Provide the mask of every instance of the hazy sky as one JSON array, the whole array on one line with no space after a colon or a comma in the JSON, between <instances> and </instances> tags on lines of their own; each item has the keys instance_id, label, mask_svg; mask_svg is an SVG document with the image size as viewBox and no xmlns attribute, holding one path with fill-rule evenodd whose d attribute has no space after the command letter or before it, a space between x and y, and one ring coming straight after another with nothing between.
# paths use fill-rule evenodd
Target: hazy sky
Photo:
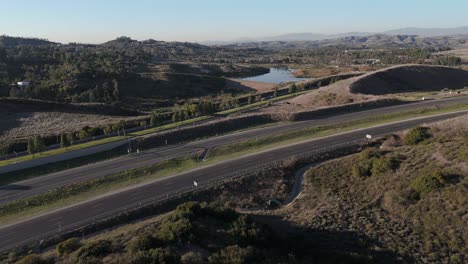
<instances>
[{"instance_id":1,"label":"hazy sky","mask_svg":"<svg viewBox=\"0 0 468 264\"><path fill-rule=\"evenodd\" d=\"M97 43L125 35L139 40L151 38L161 40L195 41L218 40L227 40L245 37L273 36L288 33L310 32L319 33L338 33L354 31L376 32L405 27L447 27L468 26L468 0L299 0L0 0L0 35L5 34L14 36L39 37L61 42L84 42Z\"/></svg>"}]
</instances>

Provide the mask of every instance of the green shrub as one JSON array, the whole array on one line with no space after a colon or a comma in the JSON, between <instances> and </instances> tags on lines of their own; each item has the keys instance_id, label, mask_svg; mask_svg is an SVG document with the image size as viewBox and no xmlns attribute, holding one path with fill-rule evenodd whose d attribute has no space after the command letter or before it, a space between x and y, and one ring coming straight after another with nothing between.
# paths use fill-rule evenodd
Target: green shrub
<instances>
[{"instance_id":1,"label":"green shrub","mask_svg":"<svg viewBox=\"0 0 468 264\"><path fill-rule=\"evenodd\" d=\"M99 258L109 254L112 253L113 249L111 242L107 240L98 240L100 241L96 241L88 243L79 248L74 254L73 252L72 259L73 259L75 263L83 263L85 259Z\"/></svg>"},{"instance_id":2,"label":"green shrub","mask_svg":"<svg viewBox=\"0 0 468 264\"><path fill-rule=\"evenodd\" d=\"M397 161L392 158L384 157L380 157L382 158L377 158L373 159L372 168L372 174L373 176L382 174L388 171L393 170L397 167Z\"/></svg>"},{"instance_id":3,"label":"green shrub","mask_svg":"<svg viewBox=\"0 0 468 264\"><path fill-rule=\"evenodd\" d=\"M215 253L209 257L209 263L224 264L235 264L254 263L253 259L254 257L254 250L252 247L242 248L237 245L232 245L234 246L229 246L223 249L219 252Z\"/></svg>"},{"instance_id":4,"label":"green shrub","mask_svg":"<svg viewBox=\"0 0 468 264\"><path fill-rule=\"evenodd\" d=\"M468 149L463 149L465 150L461 150L458 155L458 158L464 161L468 161Z\"/></svg>"},{"instance_id":5,"label":"green shrub","mask_svg":"<svg viewBox=\"0 0 468 264\"><path fill-rule=\"evenodd\" d=\"M205 261L201 253L197 252L190 251L181 256L181 262L185 264L200 264L205 263Z\"/></svg>"},{"instance_id":6,"label":"green shrub","mask_svg":"<svg viewBox=\"0 0 468 264\"><path fill-rule=\"evenodd\" d=\"M421 195L424 195L441 188L444 186L445 182L443 175L443 173L439 170L437 170L431 174L426 174L419 176L411 182L411 186L415 191Z\"/></svg>"},{"instance_id":7,"label":"green shrub","mask_svg":"<svg viewBox=\"0 0 468 264\"><path fill-rule=\"evenodd\" d=\"M79 248L80 248L81 244L78 238L70 238L58 244L56 248L56 252L58 256L61 256L69 254L75 251Z\"/></svg>"},{"instance_id":8,"label":"green shrub","mask_svg":"<svg viewBox=\"0 0 468 264\"><path fill-rule=\"evenodd\" d=\"M159 248L155 249L151 249L147 251L143 251L131 252L124 254L112 260L111 263L122 264L120 263L131 264L160 264L179 263L179 258L167 250Z\"/></svg>"},{"instance_id":9,"label":"green shrub","mask_svg":"<svg viewBox=\"0 0 468 264\"><path fill-rule=\"evenodd\" d=\"M371 174L373 161L374 158L372 158L368 160L362 160L358 163L353 165L352 168L352 175L356 177L367 177L373 175Z\"/></svg>"},{"instance_id":10,"label":"green shrub","mask_svg":"<svg viewBox=\"0 0 468 264\"><path fill-rule=\"evenodd\" d=\"M249 216L245 215L241 215L234 221L232 223L227 231L228 234L232 236L233 240L237 242L236 244L246 245L251 244L256 244L268 241L271 237L272 233L270 229L263 225L255 223Z\"/></svg>"},{"instance_id":11,"label":"green shrub","mask_svg":"<svg viewBox=\"0 0 468 264\"><path fill-rule=\"evenodd\" d=\"M15 263L20 264L52 264L54 263L53 259L43 259L40 255L36 254L32 254L23 258L17 262Z\"/></svg>"},{"instance_id":12,"label":"green shrub","mask_svg":"<svg viewBox=\"0 0 468 264\"><path fill-rule=\"evenodd\" d=\"M160 239L166 241L180 241L178 242L186 241L190 241L194 238L192 230L193 227L189 219L185 218L182 218L175 221L171 221L171 218L161 224L160 228L156 236Z\"/></svg>"},{"instance_id":13,"label":"green shrub","mask_svg":"<svg viewBox=\"0 0 468 264\"><path fill-rule=\"evenodd\" d=\"M403 140L405 145L415 145L429 138L430 136L429 132L429 128L423 127L417 127L410 130L410 131L406 133Z\"/></svg>"},{"instance_id":14,"label":"green shrub","mask_svg":"<svg viewBox=\"0 0 468 264\"><path fill-rule=\"evenodd\" d=\"M381 152L374 148L369 148L362 151L359 155L359 161L352 166L352 175L355 177L366 177L379 175L391 170L395 170L399 165L399 160L394 157L387 157L383 156Z\"/></svg>"},{"instance_id":15,"label":"green shrub","mask_svg":"<svg viewBox=\"0 0 468 264\"><path fill-rule=\"evenodd\" d=\"M143 234L145 235L141 235L134 238L129 242L127 247L129 251L134 252L141 251L145 251L150 249L155 248L161 245L160 241L154 237L148 234Z\"/></svg>"}]
</instances>

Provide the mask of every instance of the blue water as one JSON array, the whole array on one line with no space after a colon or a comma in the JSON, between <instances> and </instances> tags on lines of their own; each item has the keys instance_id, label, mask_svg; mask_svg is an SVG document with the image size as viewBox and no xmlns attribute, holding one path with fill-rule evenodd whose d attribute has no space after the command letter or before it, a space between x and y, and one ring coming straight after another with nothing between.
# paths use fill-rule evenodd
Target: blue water
<instances>
[{"instance_id":1,"label":"blue water","mask_svg":"<svg viewBox=\"0 0 468 264\"><path fill-rule=\"evenodd\" d=\"M296 82L310 79L308 78L297 78L292 75L293 70L286 68L270 68L270 72L266 74L251 77L243 78L243 80L246 80L260 82L275 83L277 84L285 82Z\"/></svg>"}]
</instances>

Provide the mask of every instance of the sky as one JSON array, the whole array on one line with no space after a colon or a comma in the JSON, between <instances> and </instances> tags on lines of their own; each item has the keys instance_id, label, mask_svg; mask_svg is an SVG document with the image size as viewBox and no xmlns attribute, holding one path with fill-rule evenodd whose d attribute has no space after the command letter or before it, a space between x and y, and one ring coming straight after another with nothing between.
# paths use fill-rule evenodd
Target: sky
<instances>
[{"instance_id":1,"label":"sky","mask_svg":"<svg viewBox=\"0 0 468 264\"><path fill-rule=\"evenodd\" d=\"M468 26L468 0L286 0L0 0L0 35L46 38L50 40L64 43L73 42L100 43L122 36L128 36L137 40L152 39L171 41L190 41L194 42L232 40L243 38L253 38L303 32L322 33L328 34L350 32L376 32L407 27L449 27Z\"/></svg>"}]
</instances>

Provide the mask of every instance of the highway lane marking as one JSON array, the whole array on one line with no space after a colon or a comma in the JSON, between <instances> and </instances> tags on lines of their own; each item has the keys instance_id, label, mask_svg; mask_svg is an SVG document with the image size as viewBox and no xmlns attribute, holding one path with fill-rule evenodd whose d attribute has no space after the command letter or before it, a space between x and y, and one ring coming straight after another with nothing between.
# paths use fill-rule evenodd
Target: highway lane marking
<instances>
[{"instance_id":1,"label":"highway lane marking","mask_svg":"<svg viewBox=\"0 0 468 264\"><path fill-rule=\"evenodd\" d=\"M135 201L144 199L144 197L140 196L135 196L131 198L130 197L129 201Z\"/></svg>"},{"instance_id":2,"label":"highway lane marking","mask_svg":"<svg viewBox=\"0 0 468 264\"><path fill-rule=\"evenodd\" d=\"M102 211L106 209L103 207L99 208L98 208L93 211L96 212L96 213Z\"/></svg>"},{"instance_id":3,"label":"highway lane marking","mask_svg":"<svg viewBox=\"0 0 468 264\"><path fill-rule=\"evenodd\" d=\"M10 235L15 235L16 233L17 232L13 232L6 234L5 237L12 236Z\"/></svg>"},{"instance_id":4,"label":"highway lane marking","mask_svg":"<svg viewBox=\"0 0 468 264\"><path fill-rule=\"evenodd\" d=\"M172 181L168 181L168 182L163 183L162 186L167 186L172 185L176 182Z\"/></svg>"},{"instance_id":5,"label":"highway lane marking","mask_svg":"<svg viewBox=\"0 0 468 264\"><path fill-rule=\"evenodd\" d=\"M12 238L4 240L1 241L5 243L7 242L15 239L16 239L16 237L12 237Z\"/></svg>"},{"instance_id":6,"label":"highway lane marking","mask_svg":"<svg viewBox=\"0 0 468 264\"><path fill-rule=\"evenodd\" d=\"M50 222L54 222L58 220L61 220L63 218L61 216L53 219L47 220Z\"/></svg>"},{"instance_id":7,"label":"highway lane marking","mask_svg":"<svg viewBox=\"0 0 468 264\"><path fill-rule=\"evenodd\" d=\"M99 207L105 204L103 203L99 203L101 204L93 205L92 208L94 208Z\"/></svg>"}]
</instances>

